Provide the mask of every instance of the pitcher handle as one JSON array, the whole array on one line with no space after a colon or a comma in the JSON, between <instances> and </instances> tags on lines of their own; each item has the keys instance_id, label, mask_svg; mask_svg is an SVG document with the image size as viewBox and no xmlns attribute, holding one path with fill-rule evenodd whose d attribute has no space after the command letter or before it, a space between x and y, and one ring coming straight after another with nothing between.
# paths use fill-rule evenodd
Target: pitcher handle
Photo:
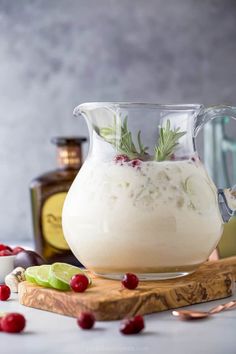
<instances>
[{"instance_id":1,"label":"pitcher handle","mask_svg":"<svg viewBox=\"0 0 236 354\"><path fill-rule=\"evenodd\" d=\"M216 118L220 118L225 119L225 116L236 120L236 107L221 105L217 106L214 106L206 108L202 107L199 113L195 118L194 135L195 138L199 132L204 125L208 122ZM218 201L221 214L224 222L228 222L231 217L236 214L236 185L235 187L224 189L218 189Z\"/></svg>"}]
</instances>

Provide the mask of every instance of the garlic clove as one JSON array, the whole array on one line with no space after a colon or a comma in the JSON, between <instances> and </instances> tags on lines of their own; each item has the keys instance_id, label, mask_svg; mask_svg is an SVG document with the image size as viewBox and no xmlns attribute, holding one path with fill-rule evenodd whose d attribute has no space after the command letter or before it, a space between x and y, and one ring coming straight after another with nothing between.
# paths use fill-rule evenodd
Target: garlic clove
<instances>
[{"instance_id":1,"label":"garlic clove","mask_svg":"<svg viewBox=\"0 0 236 354\"><path fill-rule=\"evenodd\" d=\"M16 293L18 293L18 284L23 281L25 281L25 269L21 267L17 267L9 274L5 277L5 284L10 288L11 292Z\"/></svg>"}]
</instances>

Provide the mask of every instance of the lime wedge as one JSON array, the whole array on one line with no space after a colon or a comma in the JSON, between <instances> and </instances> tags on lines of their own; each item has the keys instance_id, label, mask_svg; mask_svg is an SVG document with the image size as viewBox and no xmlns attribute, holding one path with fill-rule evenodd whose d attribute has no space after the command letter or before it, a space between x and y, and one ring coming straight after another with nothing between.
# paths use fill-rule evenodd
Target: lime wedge
<instances>
[{"instance_id":1,"label":"lime wedge","mask_svg":"<svg viewBox=\"0 0 236 354\"><path fill-rule=\"evenodd\" d=\"M48 265L40 265L42 266L38 266L35 276L35 280L37 284L42 286L45 287L51 287L48 280L50 268L52 266Z\"/></svg>"},{"instance_id":2,"label":"lime wedge","mask_svg":"<svg viewBox=\"0 0 236 354\"><path fill-rule=\"evenodd\" d=\"M37 283L36 280L36 274L39 267L40 266L31 266L33 267L28 267L25 272L25 277L27 281L33 283Z\"/></svg>"},{"instance_id":3,"label":"lime wedge","mask_svg":"<svg viewBox=\"0 0 236 354\"><path fill-rule=\"evenodd\" d=\"M49 281L50 286L59 290L69 290L70 288L69 284L72 277L76 274L83 274L88 277L89 283L90 285L91 283L91 279L86 275L84 271L77 267L64 263L54 263L50 268L48 281Z\"/></svg>"}]
</instances>

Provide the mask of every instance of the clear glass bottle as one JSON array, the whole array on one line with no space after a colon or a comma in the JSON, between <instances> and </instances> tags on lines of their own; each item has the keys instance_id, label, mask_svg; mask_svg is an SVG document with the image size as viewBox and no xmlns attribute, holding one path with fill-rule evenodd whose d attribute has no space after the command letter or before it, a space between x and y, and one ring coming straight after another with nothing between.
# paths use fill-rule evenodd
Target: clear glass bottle
<instances>
[{"instance_id":1,"label":"clear glass bottle","mask_svg":"<svg viewBox=\"0 0 236 354\"><path fill-rule=\"evenodd\" d=\"M33 180L30 185L30 189L32 212L34 236L36 251L39 253L50 263L57 261L80 265L79 261L73 255L64 237L61 222L61 217L64 201L68 191L82 164L82 153L81 144L87 140L83 137L56 137L51 140L57 147L57 169L41 175Z\"/></svg>"},{"instance_id":2,"label":"clear glass bottle","mask_svg":"<svg viewBox=\"0 0 236 354\"><path fill-rule=\"evenodd\" d=\"M236 183L236 144L235 139L229 138L227 133L226 128L230 121L229 117L224 117L224 119L216 119L208 123L204 128L204 162L208 171L215 183L220 188L225 188L231 184L232 185ZM236 255L236 213L231 218L228 223L225 223L222 237L217 247L218 257L223 258ZM227 164L227 154L231 155L232 163L230 173Z\"/></svg>"}]
</instances>

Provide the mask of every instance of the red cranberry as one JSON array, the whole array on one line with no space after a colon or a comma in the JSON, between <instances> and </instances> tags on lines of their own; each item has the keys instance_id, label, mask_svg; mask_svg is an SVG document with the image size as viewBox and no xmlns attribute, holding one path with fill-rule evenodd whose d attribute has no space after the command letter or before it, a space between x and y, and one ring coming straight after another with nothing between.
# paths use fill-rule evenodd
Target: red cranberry
<instances>
[{"instance_id":1,"label":"red cranberry","mask_svg":"<svg viewBox=\"0 0 236 354\"><path fill-rule=\"evenodd\" d=\"M77 324L83 329L90 329L94 326L95 320L95 319L94 315L90 312L82 312L79 316L77 320Z\"/></svg>"},{"instance_id":2,"label":"red cranberry","mask_svg":"<svg viewBox=\"0 0 236 354\"><path fill-rule=\"evenodd\" d=\"M138 286L139 280L137 276L135 274L131 273L126 273L123 278L122 281L123 286L129 289L134 289Z\"/></svg>"},{"instance_id":3,"label":"red cranberry","mask_svg":"<svg viewBox=\"0 0 236 354\"><path fill-rule=\"evenodd\" d=\"M137 331L134 333L138 333L143 330L145 326L143 317L140 315L136 315L133 319L133 323L135 331Z\"/></svg>"},{"instance_id":4,"label":"red cranberry","mask_svg":"<svg viewBox=\"0 0 236 354\"><path fill-rule=\"evenodd\" d=\"M139 315L138 315L133 318L129 319L124 319L126 320L122 321L120 328L120 332L126 335L135 334L139 333L143 330L145 326L143 317Z\"/></svg>"},{"instance_id":5,"label":"red cranberry","mask_svg":"<svg viewBox=\"0 0 236 354\"><path fill-rule=\"evenodd\" d=\"M17 333L21 332L25 328L26 322L24 316L18 313L10 313L6 315L1 319L1 325L2 329L4 332L13 333Z\"/></svg>"},{"instance_id":6,"label":"red cranberry","mask_svg":"<svg viewBox=\"0 0 236 354\"><path fill-rule=\"evenodd\" d=\"M7 249L5 250L0 251L0 256L11 256L14 254L12 252Z\"/></svg>"},{"instance_id":7,"label":"red cranberry","mask_svg":"<svg viewBox=\"0 0 236 354\"><path fill-rule=\"evenodd\" d=\"M136 333L134 327L133 322L131 320L127 319L126 319L124 320L123 320L120 326L120 332L126 335L132 334Z\"/></svg>"},{"instance_id":8,"label":"red cranberry","mask_svg":"<svg viewBox=\"0 0 236 354\"><path fill-rule=\"evenodd\" d=\"M120 154L122 155L116 155L114 159L114 160L116 163L120 163L122 165L124 163L129 161L129 160L128 156L123 154L124 155Z\"/></svg>"},{"instance_id":9,"label":"red cranberry","mask_svg":"<svg viewBox=\"0 0 236 354\"><path fill-rule=\"evenodd\" d=\"M11 292L10 288L6 285L0 285L0 299L1 301L5 301L8 300L11 294Z\"/></svg>"},{"instance_id":10,"label":"red cranberry","mask_svg":"<svg viewBox=\"0 0 236 354\"><path fill-rule=\"evenodd\" d=\"M0 331L1 333L2 329L1 323L2 317L0 317Z\"/></svg>"},{"instance_id":11,"label":"red cranberry","mask_svg":"<svg viewBox=\"0 0 236 354\"><path fill-rule=\"evenodd\" d=\"M70 281L70 287L76 292L84 292L87 288L89 284L88 278L85 275L81 274L77 274L72 277Z\"/></svg>"},{"instance_id":12,"label":"red cranberry","mask_svg":"<svg viewBox=\"0 0 236 354\"><path fill-rule=\"evenodd\" d=\"M11 246L10 248L9 246L2 244L0 244L0 251L8 250L8 251L12 252Z\"/></svg>"},{"instance_id":13,"label":"red cranberry","mask_svg":"<svg viewBox=\"0 0 236 354\"><path fill-rule=\"evenodd\" d=\"M18 247L13 248L12 253L14 254L12 255L17 255L19 253L23 251L25 251L24 248L18 246Z\"/></svg>"},{"instance_id":14,"label":"red cranberry","mask_svg":"<svg viewBox=\"0 0 236 354\"><path fill-rule=\"evenodd\" d=\"M142 162L140 159L134 159L130 161L129 164L131 166L134 168L136 167L140 167L140 166Z\"/></svg>"}]
</instances>

